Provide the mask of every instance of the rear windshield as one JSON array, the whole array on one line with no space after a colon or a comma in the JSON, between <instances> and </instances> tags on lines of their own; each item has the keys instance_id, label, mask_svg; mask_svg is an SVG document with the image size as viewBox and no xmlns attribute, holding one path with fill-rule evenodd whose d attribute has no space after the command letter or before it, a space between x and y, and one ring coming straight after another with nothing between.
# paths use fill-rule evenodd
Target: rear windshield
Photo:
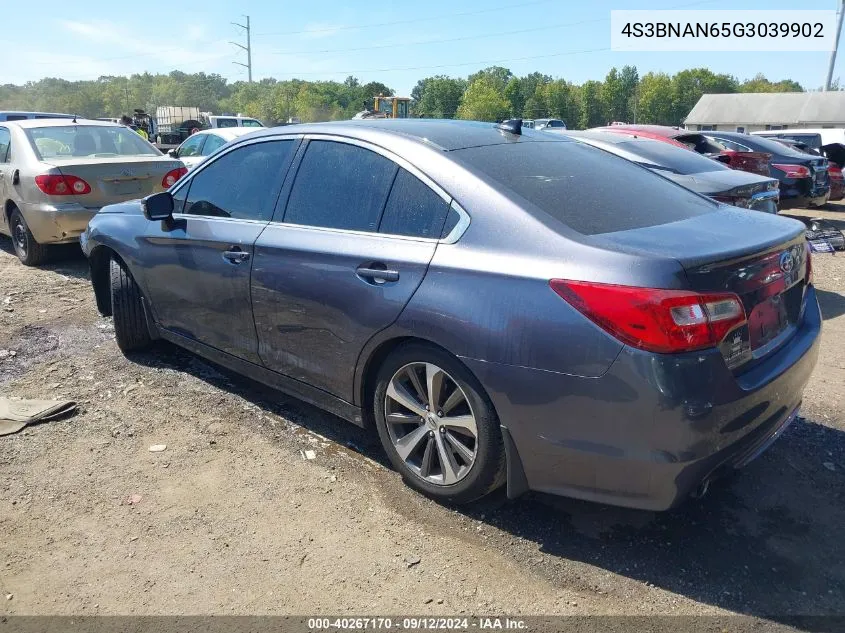
<instances>
[{"instance_id":1,"label":"rear windshield","mask_svg":"<svg viewBox=\"0 0 845 633\"><path fill-rule=\"evenodd\" d=\"M649 167L665 170L673 173L685 175L729 169L720 163L692 151L657 141L628 141L617 143L616 147L637 156L637 162Z\"/></svg>"},{"instance_id":2,"label":"rear windshield","mask_svg":"<svg viewBox=\"0 0 845 633\"><path fill-rule=\"evenodd\" d=\"M453 152L456 157L501 185L505 193L516 194L515 202L527 201L574 231L586 235L600 234L659 225L682 220L717 210L716 204L626 160L580 143L564 142L523 142L463 149Z\"/></svg>"},{"instance_id":3,"label":"rear windshield","mask_svg":"<svg viewBox=\"0 0 845 633\"><path fill-rule=\"evenodd\" d=\"M125 126L101 126L71 125L69 126L55 126L27 129L26 132L34 149L41 160L81 157L106 159L118 156L157 156L161 153L143 139L135 132Z\"/></svg>"},{"instance_id":4,"label":"rear windshield","mask_svg":"<svg viewBox=\"0 0 845 633\"><path fill-rule=\"evenodd\" d=\"M799 158L808 158L804 153L784 145L774 140L760 136L749 136L748 140L742 139L742 140L729 137L725 137L726 140L732 140L747 145L754 151L761 151L775 154L783 156L793 156ZM716 140L720 140L719 136L715 136Z\"/></svg>"},{"instance_id":5,"label":"rear windshield","mask_svg":"<svg viewBox=\"0 0 845 633\"><path fill-rule=\"evenodd\" d=\"M566 127L563 121L557 120L551 120L547 123L547 127L554 128L564 128Z\"/></svg>"}]
</instances>

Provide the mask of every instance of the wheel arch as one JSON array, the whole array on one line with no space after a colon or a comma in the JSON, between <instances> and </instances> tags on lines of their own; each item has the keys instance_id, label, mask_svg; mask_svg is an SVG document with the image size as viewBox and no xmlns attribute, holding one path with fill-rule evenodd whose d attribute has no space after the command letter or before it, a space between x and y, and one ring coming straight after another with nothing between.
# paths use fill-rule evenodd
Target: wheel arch
<instances>
[{"instance_id":1,"label":"wheel arch","mask_svg":"<svg viewBox=\"0 0 845 633\"><path fill-rule=\"evenodd\" d=\"M112 316L112 310L110 290L110 261L113 258L123 261L115 251L107 246L99 245L92 250L88 258L91 279L98 311L104 316Z\"/></svg>"}]
</instances>

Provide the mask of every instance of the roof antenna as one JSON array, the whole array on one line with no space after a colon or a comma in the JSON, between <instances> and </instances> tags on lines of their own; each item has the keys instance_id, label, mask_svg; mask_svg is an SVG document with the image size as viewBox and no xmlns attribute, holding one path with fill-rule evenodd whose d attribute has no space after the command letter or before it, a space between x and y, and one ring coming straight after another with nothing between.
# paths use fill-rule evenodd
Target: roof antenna
<instances>
[{"instance_id":1,"label":"roof antenna","mask_svg":"<svg viewBox=\"0 0 845 633\"><path fill-rule=\"evenodd\" d=\"M523 121L520 117L515 119L511 119L505 120L495 126L498 129L510 133L518 135L521 135L522 131L522 125Z\"/></svg>"},{"instance_id":2,"label":"roof antenna","mask_svg":"<svg viewBox=\"0 0 845 633\"><path fill-rule=\"evenodd\" d=\"M74 114L73 118L72 123L77 123L77 119L78 115Z\"/></svg>"}]
</instances>

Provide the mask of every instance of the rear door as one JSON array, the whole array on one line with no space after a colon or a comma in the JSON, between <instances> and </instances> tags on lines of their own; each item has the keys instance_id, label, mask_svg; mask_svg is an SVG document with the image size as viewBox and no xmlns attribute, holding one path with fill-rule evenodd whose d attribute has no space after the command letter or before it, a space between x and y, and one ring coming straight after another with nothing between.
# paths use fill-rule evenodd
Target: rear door
<instances>
[{"instance_id":1,"label":"rear door","mask_svg":"<svg viewBox=\"0 0 845 633\"><path fill-rule=\"evenodd\" d=\"M173 222L149 222L139 253L147 273L147 290L157 321L168 330L252 362L259 362L250 294L250 277L255 240L270 220L285 174L295 153L299 139L262 139L238 146L200 167L188 181L174 192L176 204Z\"/></svg>"},{"instance_id":2,"label":"rear door","mask_svg":"<svg viewBox=\"0 0 845 633\"><path fill-rule=\"evenodd\" d=\"M410 165L367 144L316 136L309 141L292 182L284 215L281 210L256 242L252 286L253 308L258 335L260 357L268 368L322 389L352 402L354 368L363 345L375 334L395 321L418 287L427 270L449 211L449 197Z\"/></svg>"}]
</instances>

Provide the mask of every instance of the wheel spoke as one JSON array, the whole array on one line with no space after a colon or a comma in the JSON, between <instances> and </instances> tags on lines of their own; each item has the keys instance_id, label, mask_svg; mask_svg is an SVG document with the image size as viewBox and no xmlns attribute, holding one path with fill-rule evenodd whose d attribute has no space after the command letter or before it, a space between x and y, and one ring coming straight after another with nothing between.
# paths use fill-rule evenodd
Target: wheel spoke
<instances>
[{"instance_id":1,"label":"wheel spoke","mask_svg":"<svg viewBox=\"0 0 845 633\"><path fill-rule=\"evenodd\" d=\"M419 401L425 403L427 399L425 389L420 380L416 370L415 366L409 366L406 371L407 374L416 392Z\"/></svg>"},{"instance_id":2,"label":"wheel spoke","mask_svg":"<svg viewBox=\"0 0 845 633\"><path fill-rule=\"evenodd\" d=\"M394 412L388 414L386 417L387 421L392 424L420 424L420 415Z\"/></svg>"},{"instance_id":3,"label":"wheel spoke","mask_svg":"<svg viewBox=\"0 0 845 633\"><path fill-rule=\"evenodd\" d=\"M474 452L465 445L449 431L444 434L446 439L456 453L460 455L466 465L471 465L474 459Z\"/></svg>"},{"instance_id":4,"label":"wheel spoke","mask_svg":"<svg viewBox=\"0 0 845 633\"><path fill-rule=\"evenodd\" d=\"M441 408L445 416L456 406L465 400L464 394L456 384L453 392L449 396L444 403Z\"/></svg>"},{"instance_id":5,"label":"wheel spoke","mask_svg":"<svg viewBox=\"0 0 845 633\"><path fill-rule=\"evenodd\" d=\"M395 449L404 462L408 458L421 443L423 439L428 436L429 431L424 424L412 431L395 442Z\"/></svg>"},{"instance_id":6,"label":"wheel spoke","mask_svg":"<svg viewBox=\"0 0 845 633\"><path fill-rule=\"evenodd\" d=\"M426 412L424 406L419 402L409 393L405 387L394 378L390 383L387 390L387 396L389 397L407 409L420 416L425 418Z\"/></svg>"},{"instance_id":7,"label":"wheel spoke","mask_svg":"<svg viewBox=\"0 0 845 633\"><path fill-rule=\"evenodd\" d=\"M448 427L453 427L458 430L470 434L474 437L477 437L477 426L474 416L470 415L462 415L460 416L452 416L443 418L442 423Z\"/></svg>"},{"instance_id":8,"label":"wheel spoke","mask_svg":"<svg viewBox=\"0 0 845 633\"><path fill-rule=\"evenodd\" d=\"M444 373L440 368L427 362L426 367L426 373L428 397L428 403L432 412L438 411L440 397L443 383Z\"/></svg>"},{"instance_id":9,"label":"wheel spoke","mask_svg":"<svg viewBox=\"0 0 845 633\"><path fill-rule=\"evenodd\" d=\"M439 459L443 476L443 484L448 485L457 482L458 478L457 474L458 468L451 450L446 444L441 433L436 433L435 435Z\"/></svg>"},{"instance_id":10,"label":"wheel spoke","mask_svg":"<svg viewBox=\"0 0 845 633\"><path fill-rule=\"evenodd\" d=\"M433 456L436 450L435 445L435 440L429 437L427 442L421 462L420 469L420 474L422 477L426 477L430 476Z\"/></svg>"}]
</instances>

